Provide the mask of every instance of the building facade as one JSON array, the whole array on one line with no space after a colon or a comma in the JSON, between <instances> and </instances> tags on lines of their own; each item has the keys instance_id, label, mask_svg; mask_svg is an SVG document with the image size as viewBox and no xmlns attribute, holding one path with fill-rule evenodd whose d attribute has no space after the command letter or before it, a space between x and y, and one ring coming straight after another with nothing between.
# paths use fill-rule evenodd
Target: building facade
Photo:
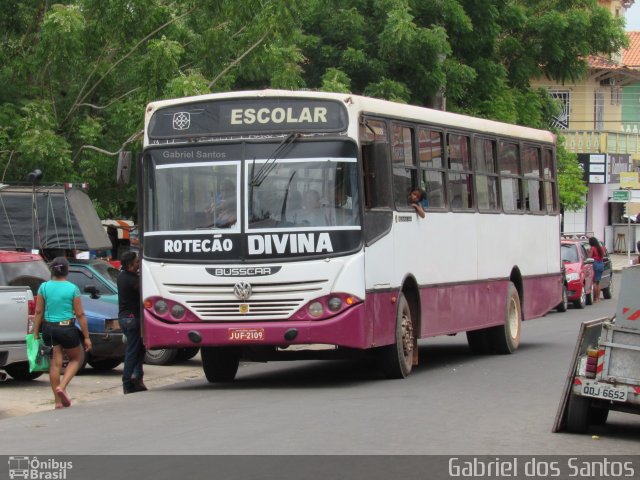
<instances>
[{"instance_id":1,"label":"building facade","mask_svg":"<svg viewBox=\"0 0 640 480\"><path fill-rule=\"evenodd\" d=\"M640 190L632 191L632 199L638 202L618 203L611 192L621 189L621 172L624 186L628 186L629 172L637 172L640 164L640 32L628 32L630 47L616 55L608 56L593 56L589 58L589 73L581 82L573 84L563 84L540 78L531 82L532 86L546 88L562 105L562 112L553 120L564 139L567 150L577 153L588 187L585 209L574 212L563 212L563 232L568 233L591 233L603 240L610 251L635 251L636 240L640 240L640 224L636 227L635 219L640 210ZM628 8L634 4L634 0L600 0L600 4L606 7L617 17L623 16Z\"/></svg>"}]
</instances>

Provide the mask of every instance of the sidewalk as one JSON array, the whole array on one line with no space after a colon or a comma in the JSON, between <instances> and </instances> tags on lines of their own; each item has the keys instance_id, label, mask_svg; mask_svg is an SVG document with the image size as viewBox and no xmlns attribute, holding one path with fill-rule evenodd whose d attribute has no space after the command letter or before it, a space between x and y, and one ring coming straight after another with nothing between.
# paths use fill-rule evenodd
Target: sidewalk
<instances>
[{"instance_id":1,"label":"sidewalk","mask_svg":"<svg viewBox=\"0 0 640 480\"><path fill-rule=\"evenodd\" d=\"M629 265L629 260L626 254L618 253L610 253L609 256L612 263L612 267L614 272L618 272ZM638 254L635 252L631 252L631 261L638 257Z\"/></svg>"}]
</instances>

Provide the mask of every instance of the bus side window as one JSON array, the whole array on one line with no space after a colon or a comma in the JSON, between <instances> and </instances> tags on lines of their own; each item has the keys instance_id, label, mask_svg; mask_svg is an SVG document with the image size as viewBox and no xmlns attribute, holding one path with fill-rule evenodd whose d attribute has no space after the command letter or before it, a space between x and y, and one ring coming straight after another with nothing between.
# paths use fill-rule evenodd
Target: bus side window
<instances>
[{"instance_id":1,"label":"bus side window","mask_svg":"<svg viewBox=\"0 0 640 480\"><path fill-rule=\"evenodd\" d=\"M388 142L386 134L386 126L382 121L366 120L361 127L362 157L364 174L365 204L366 209L386 207L390 207L392 196L390 187L389 176L390 169L389 160Z\"/></svg>"},{"instance_id":2,"label":"bus side window","mask_svg":"<svg viewBox=\"0 0 640 480\"><path fill-rule=\"evenodd\" d=\"M390 166L389 147L385 122L375 120L365 119L361 121L360 130L361 151L364 177L364 206L363 231L366 244L371 245L390 231L392 226L393 214L390 208L393 200L392 195L390 176L391 170Z\"/></svg>"}]
</instances>

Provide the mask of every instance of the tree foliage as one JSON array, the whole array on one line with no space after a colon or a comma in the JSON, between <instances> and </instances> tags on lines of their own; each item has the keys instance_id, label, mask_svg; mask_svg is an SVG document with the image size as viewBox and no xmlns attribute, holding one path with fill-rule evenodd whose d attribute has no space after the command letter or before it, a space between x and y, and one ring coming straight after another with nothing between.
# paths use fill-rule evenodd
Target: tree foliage
<instances>
[{"instance_id":1,"label":"tree foliage","mask_svg":"<svg viewBox=\"0 0 640 480\"><path fill-rule=\"evenodd\" d=\"M561 81L578 79L585 73L588 54L616 52L624 43L623 26L594 0L329 0L85 0L36 1L6 0L0 3L0 161L4 181L21 181L34 167L44 170L44 183L88 182L100 216L130 216L135 210L135 185L122 188L115 183L116 153L122 149L139 151L144 109L148 101L213 92L266 87L351 92L420 105L436 105L444 96L449 110L546 129L553 105L543 93L530 89L529 79L544 76ZM573 193L562 197L566 205L574 205L574 177L559 184ZM562 157L563 171L572 171L572 160Z\"/></svg>"}]
</instances>

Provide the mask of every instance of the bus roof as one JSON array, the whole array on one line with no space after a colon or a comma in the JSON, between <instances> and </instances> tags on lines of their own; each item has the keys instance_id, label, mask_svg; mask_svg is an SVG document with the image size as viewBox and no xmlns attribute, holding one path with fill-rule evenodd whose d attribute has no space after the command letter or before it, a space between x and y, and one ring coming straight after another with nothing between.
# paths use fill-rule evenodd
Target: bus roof
<instances>
[{"instance_id":1,"label":"bus roof","mask_svg":"<svg viewBox=\"0 0 640 480\"><path fill-rule=\"evenodd\" d=\"M262 90L217 93L151 102L146 108L145 126L156 110L170 106L210 100L264 98L274 97L285 98L311 98L330 99L342 102L349 108L355 108L358 112L426 123L446 127L470 129L479 132L496 134L549 143L555 143L556 136L549 131L530 128L507 123L411 105L368 97L344 93L333 93L325 92L266 89Z\"/></svg>"}]
</instances>

